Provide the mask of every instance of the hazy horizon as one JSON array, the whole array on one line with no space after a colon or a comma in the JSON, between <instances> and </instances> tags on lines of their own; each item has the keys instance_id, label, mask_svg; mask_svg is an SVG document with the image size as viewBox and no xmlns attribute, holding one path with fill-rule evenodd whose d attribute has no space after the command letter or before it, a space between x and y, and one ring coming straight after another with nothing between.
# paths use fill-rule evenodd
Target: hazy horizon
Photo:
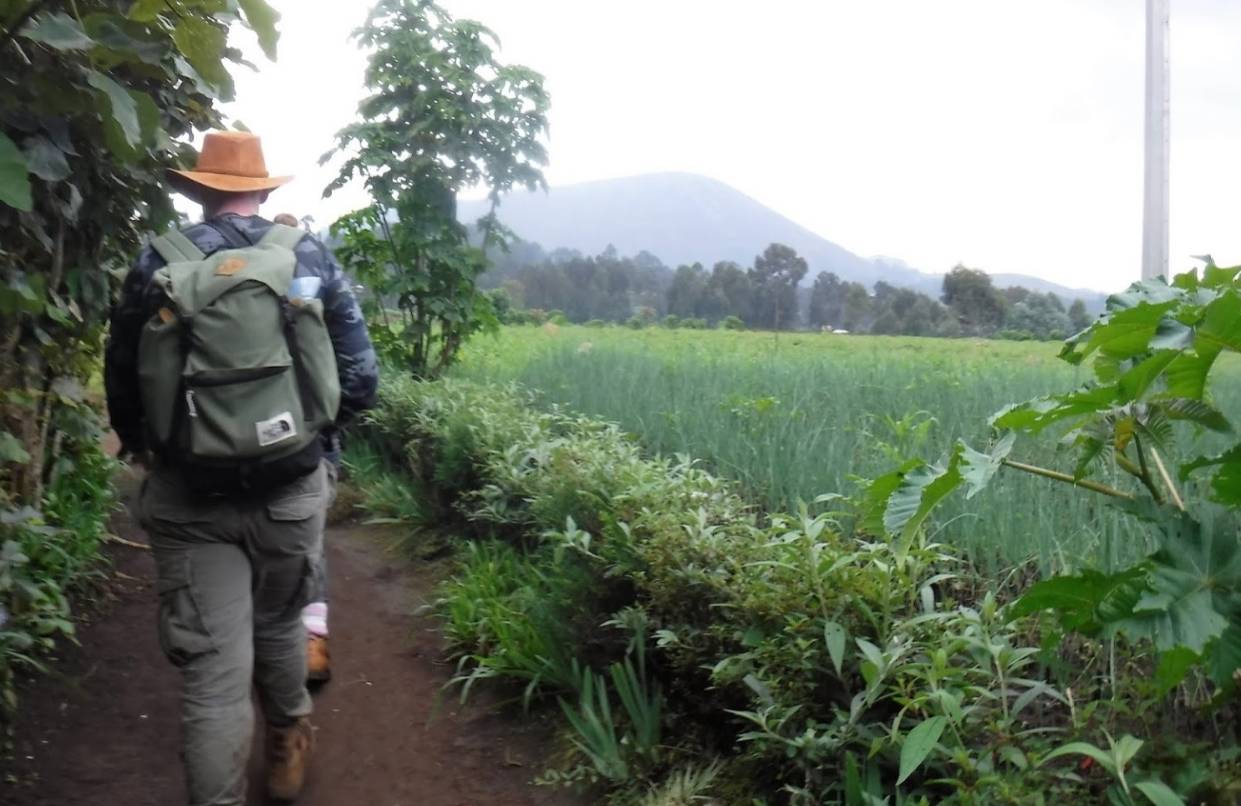
<instances>
[{"instance_id":1,"label":"hazy horizon","mask_svg":"<svg viewBox=\"0 0 1241 806\"><path fill-rule=\"evenodd\" d=\"M861 256L882 255L937 274L960 262L993 273L1028 273L1069 286L1115 290L1140 276L1144 3L1140 0L1068 0L1015 4L952 0L932 6L912 0L810 3L775 0L762 10L695 0L672 4L638 0L615 8L556 0L443 0L450 13L487 23L502 41L501 58L543 72L551 98L548 180L554 186L659 172L695 173L726 183L793 221ZM335 172L315 165L336 131L354 118L366 58L346 38L363 19L370 5L274 0L283 15L279 61L272 65L248 47L259 72L237 69L238 100L225 111L263 136L272 171L297 174L299 179L273 197L270 210L314 215L321 226L366 201L356 187L325 201L318 196ZM1241 259L1241 202L1231 190L1241 179L1241 54L1232 46L1241 36L1241 5L1218 0L1178 0L1172 10L1172 271L1194 266L1190 255L1210 252L1222 261ZM316 99L315 115L305 113L306 94Z\"/></svg>"}]
</instances>

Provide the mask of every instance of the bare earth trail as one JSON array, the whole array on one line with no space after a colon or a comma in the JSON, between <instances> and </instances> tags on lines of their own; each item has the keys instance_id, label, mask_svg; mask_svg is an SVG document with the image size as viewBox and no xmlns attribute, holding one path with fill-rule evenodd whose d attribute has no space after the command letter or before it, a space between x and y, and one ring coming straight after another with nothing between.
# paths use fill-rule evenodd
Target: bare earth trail
<instances>
[{"instance_id":1,"label":"bare earth trail","mask_svg":"<svg viewBox=\"0 0 1241 806\"><path fill-rule=\"evenodd\" d=\"M452 669L436 661L443 654L430 617L413 614L430 593L430 576L402 569L367 528L345 525L328 529L327 541L331 571L331 618L334 679L315 695L318 750L300 806L463 806L481 804L569 806L585 802L529 784L542 769L550 735L545 727L477 705L459 706L454 694L440 692ZM81 647L65 647L51 674L24 687L12 757L0 757L0 806L174 806L185 803L178 749L178 673L161 655L155 632L154 564L149 552L117 546L107 588L111 599L80 632ZM123 511L114 519L114 532L125 538L145 542L142 532ZM249 804L263 804L257 736ZM125 500L134 494L135 483L122 483Z\"/></svg>"}]
</instances>

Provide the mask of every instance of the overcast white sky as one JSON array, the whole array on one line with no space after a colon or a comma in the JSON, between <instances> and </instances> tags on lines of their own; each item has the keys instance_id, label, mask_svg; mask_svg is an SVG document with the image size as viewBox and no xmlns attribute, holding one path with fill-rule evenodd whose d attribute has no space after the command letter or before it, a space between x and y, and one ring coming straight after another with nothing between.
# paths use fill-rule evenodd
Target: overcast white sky
<instances>
[{"instance_id":1,"label":"overcast white sky","mask_svg":"<svg viewBox=\"0 0 1241 806\"><path fill-rule=\"evenodd\" d=\"M855 253L898 257L925 271L944 271L958 262L996 272L1026 272L1070 285L1114 290L1140 275L1144 1L1132 0L768 0L761 4L724 0L440 0L454 15L484 21L502 38L502 58L540 70L552 95L549 180L553 185L657 171L690 171L720 179ZM1241 261L1241 0L1172 0L1172 261L1175 271L1192 266L1189 256L1210 251L1220 260ZM274 195L269 212L312 213L321 225L365 202L355 190L323 201L319 194L333 173L315 164L336 130L351 120L361 96L364 59L346 39L367 13L368 2L319 0L274 0L283 17L279 60L273 65L254 55L261 72L238 71L238 101L227 110L263 137L271 171L295 173L299 179Z\"/></svg>"}]
</instances>

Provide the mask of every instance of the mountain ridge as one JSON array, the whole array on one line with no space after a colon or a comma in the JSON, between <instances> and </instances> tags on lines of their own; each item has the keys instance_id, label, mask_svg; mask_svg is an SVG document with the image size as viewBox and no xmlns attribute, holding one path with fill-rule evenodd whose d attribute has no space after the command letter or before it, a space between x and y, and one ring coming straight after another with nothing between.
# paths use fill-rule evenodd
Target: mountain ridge
<instances>
[{"instance_id":1,"label":"mountain ridge","mask_svg":"<svg viewBox=\"0 0 1241 806\"><path fill-rule=\"evenodd\" d=\"M795 249L809 263L808 283L820 272L829 271L844 279L871 286L879 280L939 297L943 274L920 271L896 257L861 257L721 181L703 175L683 172L660 172L554 186L547 192L518 192L505 197L500 208L501 220L523 240L536 242L546 249L566 248L597 255L610 244L624 255L646 250L671 267L698 261L707 267L726 259L748 267L769 243L783 243ZM1071 288L1030 275L989 272L998 288L1017 284L1042 293L1053 291L1067 302L1081 297L1091 309L1100 309L1107 294L1096 290ZM461 200L458 213L463 222L473 221L486 212L486 200Z\"/></svg>"}]
</instances>

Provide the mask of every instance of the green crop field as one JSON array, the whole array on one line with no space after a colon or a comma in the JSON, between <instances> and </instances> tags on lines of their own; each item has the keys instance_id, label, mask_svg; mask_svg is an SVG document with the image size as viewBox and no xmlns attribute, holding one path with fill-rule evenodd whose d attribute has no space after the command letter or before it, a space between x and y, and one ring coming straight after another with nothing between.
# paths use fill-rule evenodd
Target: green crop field
<instances>
[{"instance_id":1,"label":"green crop field","mask_svg":"<svg viewBox=\"0 0 1241 806\"><path fill-rule=\"evenodd\" d=\"M741 483L749 497L773 508L787 508L825 493L854 493L857 479L883 473L910 455L936 461L959 436L980 447L989 437L988 416L1007 404L1071 388L1086 378L1086 371L1059 361L1057 343L687 330L566 327L506 327L498 337L474 339L456 373L470 378L517 382L537 392L543 402L616 421L659 453L687 453ZM963 547L981 564L1005 566L1033 558L1045 568L1111 567L1149 550L1147 536L1095 497L1054 482L1010 471L986 492L971 500L953 499L941 513L937 540ZM1019 444L1013 458L1071 471L1051 439ZM1229 399L1241 399L1241 376L1230 363L1216 385Z\"/></svg>"}]
</instances>

